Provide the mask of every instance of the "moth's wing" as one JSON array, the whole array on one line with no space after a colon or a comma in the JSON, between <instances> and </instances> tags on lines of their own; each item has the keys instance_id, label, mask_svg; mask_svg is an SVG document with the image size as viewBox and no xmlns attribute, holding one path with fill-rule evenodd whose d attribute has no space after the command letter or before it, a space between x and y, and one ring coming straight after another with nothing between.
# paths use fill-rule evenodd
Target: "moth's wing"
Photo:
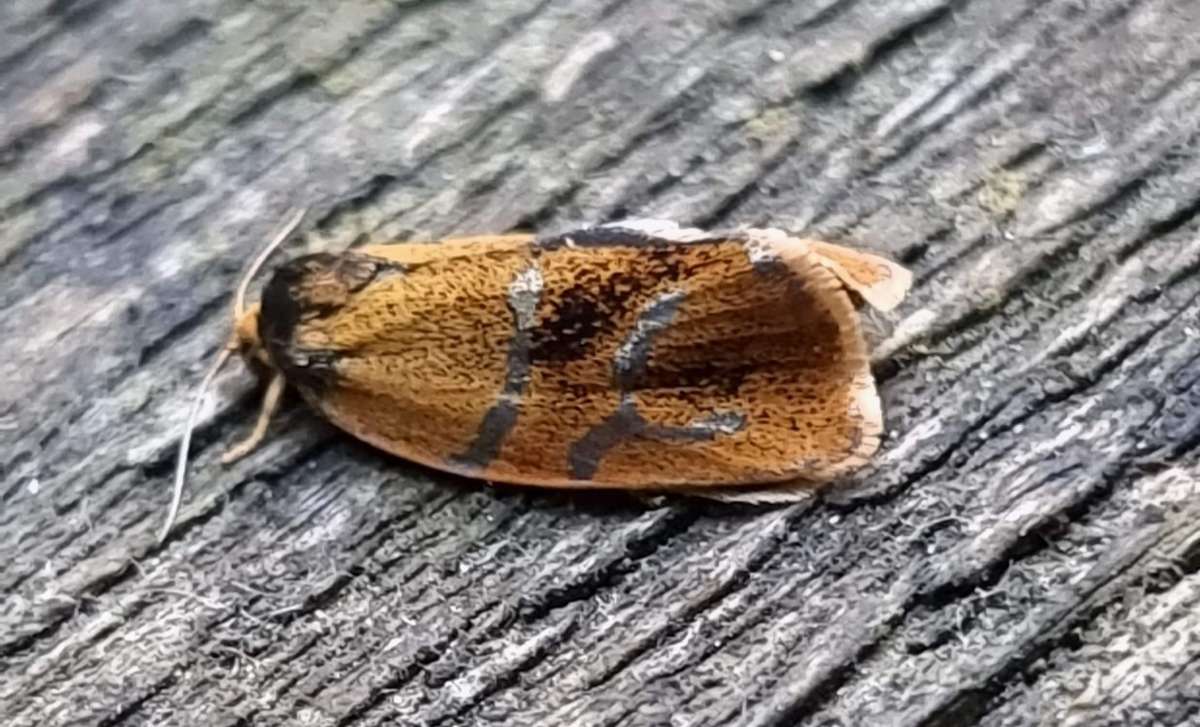
<instances>
[{"instance_id":1,"label":"moth's wing","mask_svg":"<svg viewBox=\"0 0 1200 727\"><path fill-rule=\"evenodd\" d=\"M912 284L912 273L899 264L880 256L846 247L812 239L794 238L779 229L752 229L743 230L749 236L775 245L807 248L817 261L833 273L842 284L860 296L873 307L882 311L892 310L905 298ZM694 228L685 228L672 221L649 218L637 218L610 223L605 226L622 228L681 242L691 242L713 237L713 233Z\"/></svg>"},{"instance_id":2,"label":"moth's wing","mask_svg":"<svg viewBox=\"0 0 1200 727\"><path fill-rule=\"evenodd\" d=\"M904 299L912 284L912 273L905 268L880 256L816 240L805 240L807 245L820 264L830 270L845 286L859 295L871 306L881 311L893 310Z\"/></svg>"},{"instance_id":3,"label":"moth's wing","mask_svg":"<svg viewBox=\"0 0 1200 727\"><path fill-rule=\"evenodd\" d=\"M466 236L449 238L435 242L425 243L401 243L368 245L353 249L354 254L366 255L403 264L418 264L455 257L503 253L509 251L527 248L536 239L534 235L522 233L513 234Z\"/></svg>"},{"instance_id":4,"label":"moth's wing","mask_svg":"<svg viewBox=\"0 0 1200 727\"><path fill-rule=\"evenodd\" d=\"M471 468L460 463L508 378L505 355L513 329L507 296L513 280L527 268L535 235L519 234L453 237L433 243L406 243L363 246L354 253L398 265L399 275L384 274L350 298L334 313L318 323L338 343L337 386L309 400L331 420L356 436L384 450L438 469L464 473Z\"/></svg>"},{"instance_id":5,"label":"moth's wing","mask_svg":"<svg viewBox=\"0 0 1200 727\"><path fill-rule=\"evenodd\" d=\"M337 256L308 256L282 266L265 290L259 331L273 361L315 406L340 427L381 449L436 468L506 482L547 486L648 488L714 486L829 479L861 465L877 448L881 415L855 311L842 285L809 251L785 236L743 234L676 241L657 233L618 229L579 232L533 244L526 238L450 245L438 255L435 246L383 246Z\"/></svg>"},{"instance_id":6,"label":"moth's wing","mask_svg":"<svg viewBox=\"0 0 1200 727\"><path fill-rule=\"evenodd\" d=\"M631 235L572 235L573 246L558 247L539 261L546 290L535 325L529 379L511 435L486 468L488 478L563 486L649 488L742 485L810 479L823 482L862 465L878 446L882 418L855 309L842 284L801 245L784 236L741 233L675 241L656 228L651 235L619 223Z\"/></svg>"},{"instance_id":7,"label":"moth's wing","mask_svg":"<svg viewBox=\"0 0 1200 727\"><path fill-rule=\"evenodd\" d=\"M339 255L310 255L281 265L264 290L259 329L272 361L312 405L343 430L385 451L443 470L462 471L454 459L469 447L510 378L506 355L514 331L508 304L514 281L530 266L529 235L473 239L445 244L402 244L371 246Z\"/></svg>"}]
</instances>

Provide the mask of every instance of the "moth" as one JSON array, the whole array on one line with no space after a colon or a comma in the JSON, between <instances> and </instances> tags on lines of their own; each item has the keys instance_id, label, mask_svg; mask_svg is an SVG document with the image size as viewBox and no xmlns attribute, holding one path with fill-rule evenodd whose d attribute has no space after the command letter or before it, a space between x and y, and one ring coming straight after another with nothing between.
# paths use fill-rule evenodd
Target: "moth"
<instances>
[{"instance_id":1,"label":"moth","mask_svg":"<svg viewBox=\"0 0 1200 727\"><path fill-rule=\"evenodd\" d=\"M630 220L541 237L525 233L460 237L433 244L407 243L364 246L341 254L312 253L278 265L254 305L245 305L248 283L301 219L298 213L253 262L234 295L234 333L200 388L180 444L172 505L161 538L170 532L181 498L190 434L204 391L230 355L238 354L268 379L261 410L252 432L223 457L228 463L260 444L287 385L336 426L377 448L435 469L488 481L543 487L689 491L726 499L796 499L814 484L829 481L862 466L880 445L881 409L856 308L864 303L885 312L900 304L911 284L910 272L883 257L770 229L702 231L659 220Z\"/></svg>"}]
</instances>

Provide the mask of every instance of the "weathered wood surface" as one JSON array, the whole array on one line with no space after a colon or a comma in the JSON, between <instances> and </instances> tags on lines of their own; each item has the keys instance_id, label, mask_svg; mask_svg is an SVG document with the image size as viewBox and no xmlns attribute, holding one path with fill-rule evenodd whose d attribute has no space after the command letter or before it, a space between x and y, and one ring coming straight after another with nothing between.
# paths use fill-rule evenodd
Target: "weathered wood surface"
<instances>
[{"instance_id":1,"label":"weathered wood surface","mask_svg":"<svg viewBox=\"0 0 1200 727\"><path fill-rule=\"evenodd\" d=\"M0 698L5 725L275 724L736 725L1181 724L1200 715L1200 216L1200 8L1189 0L549 0L299 3L228 0L5 0L0 10ZM303 237L288 249L340 249L364 234L404 237L525 227L550 232L577 222L650 214L703 224L772 223L885 252L910 263L919 281L878 352L890 438L872 471L806 506L767 510L487 488L393 460L350 440L293 403L256 456L227 470L214 461L253 417L252 383L234 365L205 410L180 528L162 548L153 539L167 500L174 442L192 386L227 330L227 296L240 268L293 203L313 208Z\"/></svg>"}]
</instances>

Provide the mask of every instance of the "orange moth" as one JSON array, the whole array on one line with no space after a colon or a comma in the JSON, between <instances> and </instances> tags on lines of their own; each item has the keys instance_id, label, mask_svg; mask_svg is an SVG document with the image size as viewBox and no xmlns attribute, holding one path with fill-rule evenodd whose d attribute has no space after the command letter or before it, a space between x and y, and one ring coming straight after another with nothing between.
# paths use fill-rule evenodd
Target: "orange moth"
<instances>
[{"instance_id":1,"label":"orange moth","mask_svg":"<svg viewBox=\"0 0 1200 727\"><path fill-rule=\"evenodd\" d=\"M235 332L201 387L180 446L173 502L161 538L170 532L181 496L190 434L203 393L219 368L233 352L266 372L268 382L260 414L252 433L225 455L226 462L245 455L260 442L288 384L332 423L374 447L435 469L496 482L548 487L683 490L724 499L798 499L814 486L861 467L880 445L881 410L856 309L862 302L886 312L900 303L912 282L909 271L881 257L767 228L707 232L657 220L624 221L545 237L521 234L453 238L434 244L369 245L339 254L317 253L285 262L269 277L258 304L245 305L247 285L271 252L299 225L300 212L256 259L235 294Z\"/></svg>"}]
</instances>

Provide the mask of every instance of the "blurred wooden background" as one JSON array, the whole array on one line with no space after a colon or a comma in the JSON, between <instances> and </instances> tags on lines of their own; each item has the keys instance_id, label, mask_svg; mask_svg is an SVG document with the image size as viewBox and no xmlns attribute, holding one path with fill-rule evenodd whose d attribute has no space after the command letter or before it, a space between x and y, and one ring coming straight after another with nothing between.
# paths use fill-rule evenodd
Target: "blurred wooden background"
<instances>
[{"instance_id":1,"label":"blurred wooden background","mask_svg":"<svg viewBox=\"0 0 1200 727\"><path fill-rule=\"evenodd\" d=\"M6 0L0 8L0 707L5 725L1026 725L1178 724L1200 715L1200 158L1200 5L1186 0L346 0L336 3L229 0ZM228 296L239 271L292 204L313 210L290 252L342 249L364 236L402 238L523 228L545 232L637 214L703 225L771 224L879 251L911 264L918 278L912 298L883 327L878 368L890 435L872 470L805 507L760 509L491 488L394 460L351 440L292 402L263 450L229 470L215 456L248 428L255 409L251 377L231 366L204 412L180 527L162 548L153 539L167 503L174 444L194 384L228 329Z\"/></svg>"}]
</instances>

